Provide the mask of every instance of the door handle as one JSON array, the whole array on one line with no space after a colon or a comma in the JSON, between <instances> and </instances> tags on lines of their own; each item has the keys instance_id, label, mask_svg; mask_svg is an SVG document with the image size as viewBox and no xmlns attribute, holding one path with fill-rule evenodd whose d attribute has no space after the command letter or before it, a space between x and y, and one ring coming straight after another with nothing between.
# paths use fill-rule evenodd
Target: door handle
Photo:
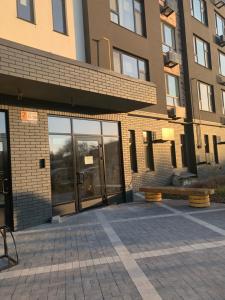
<instances>
[{"instance_id":1,"label":"door handle","mask_svg":"<svg viewBox=\"0 0 225 300\"><path fill-rule=\"evenodd\" d=\"M80 172L76 174L78 175L77 176L78 184L83 184L84 182L84 176L85 176L84 172Z\"/></svg>"},{"instance_id":2,"label":"door handle","mask_svg":"<svg viewBox=\"0 0 225 300\"><path fill-rule=\"evenodd\" d=\"M8 186L8 179L6 178L2 180L2 193L6 195L7 194L9 193Z\"/></svg>"}]
</instances>

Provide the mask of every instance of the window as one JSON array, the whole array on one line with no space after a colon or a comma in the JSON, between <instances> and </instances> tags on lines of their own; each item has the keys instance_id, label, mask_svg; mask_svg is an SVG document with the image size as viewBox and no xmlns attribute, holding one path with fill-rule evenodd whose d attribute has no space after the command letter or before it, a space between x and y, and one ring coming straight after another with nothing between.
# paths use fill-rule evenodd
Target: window
<instances>
[{"instance_id":1,"label":"window","mask_svg":"<svg viewBox=\"0 0 225 300\"><path fill-rule=\"evenodd\" d=\"M224 33L225 25L225 19L216 13L216 34L219 36L224 35L225 31Z\"/></svg>"},{"instance_id":2,"label":"window","mask_svg":"<svg viewBox=\"0 0 225 300\"><path fill-rule=\"evenodd\" d=\"M113 58L114 70L115 72L130 76L135 78L144 80L148 80L147 64L145 60L129 55L126 54L117 50L113 50Z\"/></svg>"},{"instance_id":3,"label":"window","mask_svg":"<svg viewBox=\"0 0 225 300\"><path fill-rule=\"evenodd\" d=\"M166 73L165 75L166 85L166 97L167 105L174 106L179 106L180 104L179 86L179 84L178 77L171 75Z\"/></svg>"},{"instance_id":4,"label":"window","mask_svg":"<svg viewBox=\"0 0 225 300\"><path fill-rule=\"evenodd\" d=\"M222 91L222 104L223 114L225 114L225 91Z\"/></svg>"},{"instance_id":5,"label":"window","mask_svg":"<svg viewBox=\"0 0 225 300\"><path fill-rule=\"evenodd\" d=\"M53 27L54 31L65 34L67 33L66 22L66 13L65 0L52 0L52 5L53 23Z\"/></svg>"},{"instance_id":6,"label":"window","mask_svg":"<svg viewBox=\"0 0 225 300\"><path fill-rule=\"evenodd\" d=\"M144 35L144 16L143 1L141 0L110 0L110 15L111 21L124 27L140 35Z\"/></svg>"},{"instance_id":7,"label":"window","mask_svg":"<svg viewBox=\"0 0 225 300\"><path fill-rule=\"evenodd\" d=\"M219 158L218 151L217 136L213 135L213 141L214 155L214 160L216 164L219 164Z\"/></svg>"},{"instance_id":8,"label":"window","mask_svg":"<svg viewBox=\"0 0 225 300\"><path fill-rule=\"evenodd\" d=\"M17 0L17 17L30 22L33 23L34 23L34 7L33 0Z\"/></svg>"},{"instance_id":9,"label":"window","mask_svg":"<svg viewBox=\"0 0 225 300\"><path fill-rule=\"evenodd\" d=\"M209 143L209 139L208 135L204 135L205 150L206 155L207 154L210 153Z\"/></svg>"},{"instance_id":10,"label":"window","mask_svg":"<svg viewBox=\"0 0 225 300\"><path fill-rule=\"evenodd\" d=\"M182 163L182 167L187 167L188 163L187 165L187 156L186 141L185 136L183 133L181 136L180 134L181 150L181 155Z\"/></svg>"},{"instance_id":11,"label":"window","mask_svg":"<svg viewBox=\"0 0 225 300\"><path fill-rule=\"evenodd\" d=\"M191 12L192 16L204 24L207 25L207 13L206 4L205 0L190 0L191 2Z\"/></svg>"},{"instance_id":12,"label":"window","mask_svg":"<svg viewBox=\"0 0 225 300\"><path fill-rule=\"evenodd\" d=\"M175 29L171 26L165 23L162 23L161 27L162 31L163 50L163 52L167 52L171 50L175 50L176 47L175 42Z\"/></svg>"},{"instance_id":13,"label":"window","mask_svg":"<svg viewBox=\"0 0 225 300\"><path fill-rule=\"evenodd\" d=\"M219 53L219 71L222 76L225 76L225 54L224 54L220 52Z\"/></svg>"},{"instance_id":14,"label":"window","mask_svg":"<svg viewBox=\"0 0 225 300\"><path fill-rule=\"evenodd\" d=\"M152 132L148 131L144 131L143 134L144 151L145 157L145 161L146 169L150 169L148 170L153 171L155 170L154 162L153 145Z\"/></svg>"},{"instance_id":15,"label":"window","mask_svg":"<svg viewBox=\"0 0 225 300\"><path fill-rule=\"evenodd\" d=\"M198 93L200 109L204 111L214 112L215 110L214 104L213 87L210 85L206 84L202 82L198 82Z\"/></svg>"},{"instance_id":16,"label":"window","mask_svg":"<svg viewBox=\"0 0 225 300\"><path fill-rule=\"evenodd\" d=\"M195 62L207 68L211 67L210 66L210 57L209 44L206 42L195 36L194 37L194 46Z\"/></svg>"},{"instance_id":17,"label":"window","mask_svg":"<svg viewBox=\"0 0 225 300\"><path fill-rule=\"evenodd\" d=\"M171 141L170 149L171 153L171 163L173 167L173 168L177 168L176 155L176 150L175 141Z\"/></svg>"},{"instance_id":18,"label":"window","mask_svg":"<svg viewBox=\"0 0 225 300\"><path fill-rule=\"evenodd\" d=\"M135 135L135 131L133 130L129 130L129 143L130 155L131 169L133 172L137 172L138 171L137 168L137 163L136 148Z\"/></svg>"}]
</instances>

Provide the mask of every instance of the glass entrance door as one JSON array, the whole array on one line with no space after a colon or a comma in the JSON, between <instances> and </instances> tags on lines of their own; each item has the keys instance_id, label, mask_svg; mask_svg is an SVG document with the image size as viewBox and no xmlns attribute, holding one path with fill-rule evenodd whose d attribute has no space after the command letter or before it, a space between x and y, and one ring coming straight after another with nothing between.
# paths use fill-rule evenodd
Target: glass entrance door
<instances>
[{"instance_id":1,"label":"glass entrance door","mask_svg":"<svg viewBox=\"0 0 225 300\"><path fill-rule=\"evenodd\" d=\"M101 141L99 137L87 137L81 136L75 138L75 144L77 163L77 177L78 191L79 203L80 209L82 209L101 204L103 203L104 188L103 167L103 157Z\"/></svg>"},{"instance_id":2,"label":"glass entrance door","mask_svg":"<svg viewBox=\"0 0 225 300\"><path fill-rule=\"evenodd\" d=\"M10 209L9 204L9 175L8 160L7 139L6 125L5 114L4 112L0 112L0 225L6 225L10 226L9 209Z\"/></svg>"}]
</instances>

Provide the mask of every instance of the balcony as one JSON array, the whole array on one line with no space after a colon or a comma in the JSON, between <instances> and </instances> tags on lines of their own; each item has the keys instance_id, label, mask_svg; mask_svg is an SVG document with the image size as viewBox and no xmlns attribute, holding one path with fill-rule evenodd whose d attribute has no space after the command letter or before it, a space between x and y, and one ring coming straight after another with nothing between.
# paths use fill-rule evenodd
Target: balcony
<instances>
[{"instance_id":1,"label":"balcony","mask_svg":"<svg viewBox=\"0 0 225 300\"><path fill-rule=\"evenodd\" d=\"M225 0L212 0L212 1L217 8L219 9L223 7L224 5L225 7Z\"/></svg>"},{"instance_id":2,"label":"balcony","mask_svg":"<svg viewBox=\"0 0 225 300\"><path fill-rule=\"evenodd\" d=\"M218 83L224 86L225 84L225 77L222 75L217 75L217 83Z\"/></svg>"},{"instance_id":3,"label":"balcony","mask_svg":"<svg viewBox=\"0 0 225 300\"><path fill-rule=\"evenodd\" d=\"M165 1L160 1L160 13L167 17L168 17L173 13L177 11L177 5L175 1L173 0L163 0Z\"/></svg>"},{"instance_id":4,"label":"balcony","mask_svg":"<svg viewBox=\"0 0 225 300\"><path fill-rule=\"evenodd\" d=\"M169 51L165 53L164 58L164 63L166 67L172 68L176 66L177 65L181 65L181 55L177 53L174 51Z\"/></svg>"},{"instance_id":5,"label":"balcony","mask_svg":"<svg viewBox=\"0 0 225 300\"><path fill-rule=\"evenodd\" d=\"M221 47L224 47L225 45L225 35L216 36L218 35L216 35L215 39L217 44Z\"/></svg>"},{"instance_id":6,"label":"balcony","mask_svg":"<svg viewBox=\"0 0 225 300\"><path fill-rule=\"evenodd\" d=\"M146 107L156 103L156 86L152 83L131 78L111 71L45 52L4 40L0 38L0 93L5 94L18 96L30 99L34 99L69 104L73 106L85 106L109 111L126 112Z\"/></svg>"}]
</instances>

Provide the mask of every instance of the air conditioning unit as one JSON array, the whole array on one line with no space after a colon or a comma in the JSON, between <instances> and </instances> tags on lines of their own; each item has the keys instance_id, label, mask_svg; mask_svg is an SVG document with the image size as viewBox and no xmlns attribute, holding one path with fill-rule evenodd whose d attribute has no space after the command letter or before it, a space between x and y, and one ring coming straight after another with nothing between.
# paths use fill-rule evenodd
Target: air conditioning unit
<instances>
[{"instance_id":1,"label":"air conditioning unit","mask_svg":"<svg viewBox=\"0 0 225 300\"><path fill-rule=\"evenodd\" d=\"M216 7L220 9L221 8L224 6L225 6L225 0L212 0L212 1Z\"/></svg>"},{"instance_id":2,"label":"air conditioning unit","mask_svg":"<svg viewBox=\"0 0 225 300\"><path fill-rule=\"evenodd\" d=\"M225 77L221 75L217 75L217 82L222 85L225 85Z\"/></svg>"},{"instance_id":3,"label":"air conditioning unit","mask_svg":"<svg viewBox=\"0 0 225 300\"><path fill-rule=\"evenodd\" d=\"M175 140L175 136L174 129L172 128L163 128L162 127L161 132L157 133L156 132L152 133L152 139L154 143L163 143L169 141L173 141Z\"/></svg>"},{"instance_id":4,"label":"air conditioning unit","mask_svg":"<svg viewBox=\"0 0 225 300\"><path fill-rule=\"evenodd\" d=\"M165 0L162 3L161 7L160 5L160 13L166 16L167 17L169 17L172 13L177 12L177 4L175 0Z\"/></svg>"},{"instance_id":5,"label":"air conditioning unit","mask_svg":"<svg viewBox=\"0 0 225 300\"><path fill-rule=\"evenodd\" d=\"M221 117L220 119L220 123L223 125L225 125L225 117Z\"/></svg>"},{"instance_id":6,"label":"air conditioning unit","mask_svg":"<svg viewBox=\"0 0 225 300\"><path fill-rule=\"evenodd\" d=\"M168 116L173 119L184 119L186 116L186 111L185 107L179 106L175 106L177 107L174 107L168 110Z\"/></svg>"},{"instance_id":7,"label":"air conditioning unit","mask_svg":"<svg viewBox=\"0 0 225 300\"><path fill-rule=\"evenodd\" d=\"M219 35L221 36L216 36L216 41L219 46L224 47L225 45L225 35Z\"/></svg>"},{"instance_id":8,"label":"air conditioning unit","mask_svg":"<svg viewBox=\"0 0 225 300\"><path fill-rule=\"evenodd\" d=\"M170 68L172 68L179 64L181 64L181 55L173 51L170 51L166 52L166 53L164 57L164 62L165 66L166 66Z\"/></svg>"}]
</instances>

